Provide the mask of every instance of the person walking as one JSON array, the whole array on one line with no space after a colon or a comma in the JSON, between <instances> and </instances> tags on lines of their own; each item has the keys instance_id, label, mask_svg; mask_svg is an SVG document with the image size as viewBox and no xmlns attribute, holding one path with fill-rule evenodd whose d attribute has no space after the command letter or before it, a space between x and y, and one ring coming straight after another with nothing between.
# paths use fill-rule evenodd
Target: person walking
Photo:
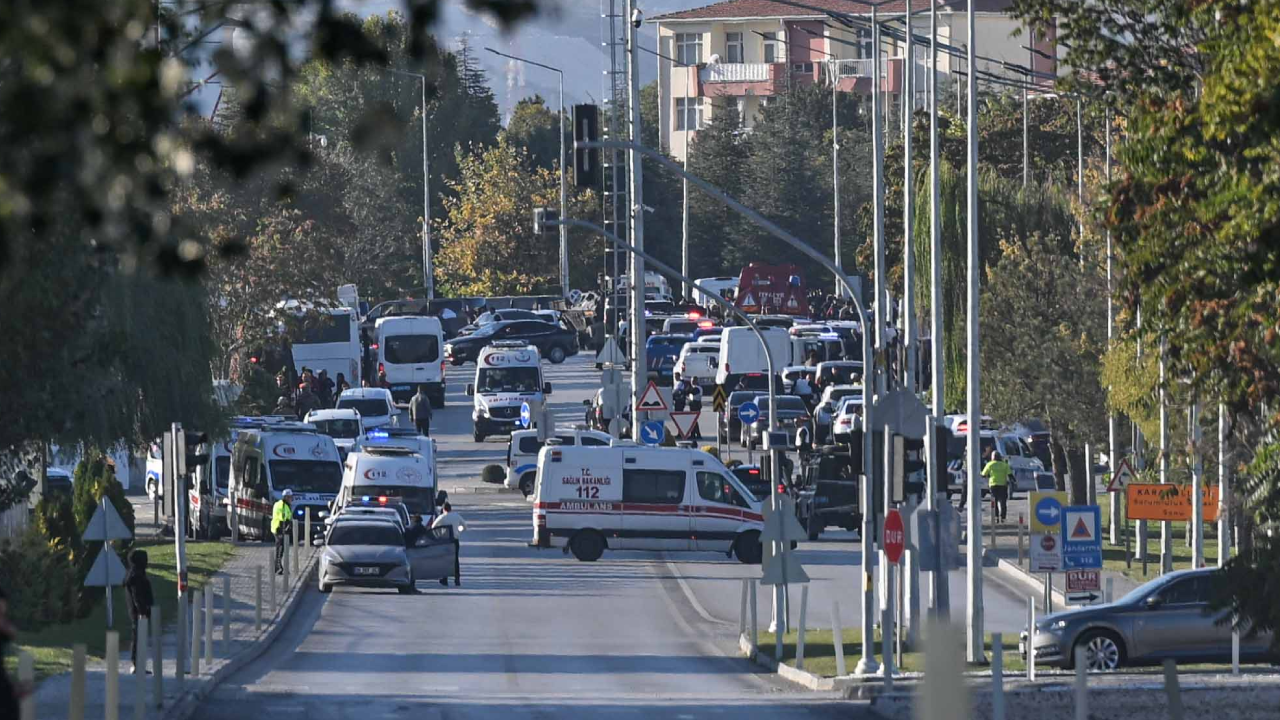
<instances>
[{"instance_id":1,"label":"person walking","mask_svg":"<svg viewBox=\"0 0 1280 720\"><path fill-rule=\"evenodd\" d=\"M271 525L271 531L275 539L275 569L277 575L284 575L283 558L285 550L285 539L292 526L292 511L291 507L293 493L291 489L285 488L282 493L281 499L275 503L272 510Z\"/></svg>"},{"instance_id":2,"label":"person walking","mask_svg":"<svg viewBox=\"0 0 1280 720\"><path fill-rule=\"evenodd\" d=\"M427 393L426 384L420 384L415 395L411 399L409 406L410 418L421 435L429 437L432 414L432 405Z\"/></svg>"},{"instance_id":3,"label":"person walking","mask_svg":"<svg viewBox=\"0 0 1280 720\"><path fill-rule=\"evenodd\" d=\"M131 659L134 667L129 672L136 672L138 659L137 651L138 629L140 622L148 622L154 601L151 583L146 574L148 562L148 553L139 549L129 553L129 567L123 584L127 593L127 602L131 625Z\"/></svg>"},{"instance_id":4,"label":"person walking","mask_svg":"<svg viewBox=\"0 0 1280 720\"><path fill-rule=\"evenodd\" d=\"M997 516L999 521L1003 523L1007 517L1007 505L1010 475L1012 475L1012 468L1002 455L997 452L992 454L991 460L983 467L981 474L988 479L991 492L996 505L996 509L993 519Z\"/></svg>"},{"instance_id":5,"label":"person walking","mask_svg":"<svg viewBox=\"0 0 1280 720\"><path fill-rule=\"evenodd\" d=\"M672 400L673 410L677 412L684 412L688 400L690 389L690 383L678 373L675 374L676 381L673 387Z\"/></svg>"},{"instance_id":6,"label":"person walking","mask_svg":"<svg viewBox=\"0 0 1280 720\"><path fill-rule=\"evenodd\" d=\"M320 408L330 408L334 406L334 390L336 386L333 380L329 378L327 370L321 369L313 387L319 401Z\"/></svg>"},{"instance_id":7,"label":"person walking","mask_svg":"<svg viewBox=\"0 0 1280 720\"><path fill-rule=\"evenodd\" d=\"M460 514L453 512L450 502L444 502L443 507L444 512L435 518L431 526L432 529L444 526L449 526L453 528L453 542L455 550L455 569L454 576L455 586L460 586L460 535L465 529L465 521ZM443 586L447 586L447 578L441 578L439 583Z\"/></svg>"}]
</instances>

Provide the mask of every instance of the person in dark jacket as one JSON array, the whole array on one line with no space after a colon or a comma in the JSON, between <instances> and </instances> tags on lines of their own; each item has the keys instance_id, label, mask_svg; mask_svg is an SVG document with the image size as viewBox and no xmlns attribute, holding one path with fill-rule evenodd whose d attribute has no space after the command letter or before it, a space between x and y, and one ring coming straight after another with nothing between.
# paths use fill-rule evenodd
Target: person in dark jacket
<instances>
[{"instance_id":1,"label":"person in dark jacket","mask_svg":"<svg viewBox=\"0 0 1280 720\"><path fill-rule=\"evenodd\" d=\"M128 607L131 623L131 658L136 667L137 659L137 640L139 623L148 621L154 601L151 584L146 574L148 555L144 550L135 550L129 554L129 567L124 583L128 598Z\"/></svg>"},{"instance_id":2,"label":"person in dark jacket","mask_svg":"<svg viewBox=\"0 0 1280 720\"><path fill-rule=\"evenodd\" d=\"M322 369L319 374L315 383L313 389L319 400L319 405L321 409L329 408L334 406L334 394L335 384L333 380L328 377L327 370Z\"/></svg>"},{"instance_id":3,"label":"person in dark jacket","mask_svg":"<svg viewBox=\"0 0 1280 720\"><path fill-rule=\"evenodd\" d=\"M419 385L416 393L412 398L409 405L410 418L421 435L430 437L430 430L432 415L432 405L428 395L426 385Z\"/></svg>"},{"instance_id":4,"label":"person in dark jacket","mask_svg":"<svg viewBox=\"0 0 1280 720\"><path fill-rule=\"evenodd\" d=\"M11 680L7 674L4 664L6 646L16 640L17 629L12 624L7 615L8 604L7 595L0 587L0 717L7 718L16 718L20 716L20 700L31 692L32 688L23 686Z\"/></svg>"}]
</instances>

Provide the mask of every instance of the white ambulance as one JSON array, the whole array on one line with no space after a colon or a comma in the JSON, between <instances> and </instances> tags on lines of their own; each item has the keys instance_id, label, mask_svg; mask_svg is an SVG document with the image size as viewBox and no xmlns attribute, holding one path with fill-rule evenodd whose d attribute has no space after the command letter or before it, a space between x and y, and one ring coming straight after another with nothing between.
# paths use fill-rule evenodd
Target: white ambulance
<instances>
[{"instance_id":1,"label":"white ambulance","mask_svg":"<svg viewBox=\"0 0 1280 720\"><path fill-rule=\"evenodd\" d=\"M504 484L507 489L519 489L526 498L533 494L536 478L538 454L545 444L538 439L538 430L520 430L512 433L507 452L507 472ZM613 439L608 433L578 427L580 428L557 428L551 437L562 446L609 447Z\"/></svg>"},{"instance_id":2,"label":"white ambulance","mask_svg":"<svg viewBox=\"0 0 1280 720\"><path fill-rule=\"evenodd\" d=\"M533 547L561 547L583 561L596 561L606 549L625 549L721 552L735 556L743 563L753 564L761 562L762 505L717 458L694 448L648 448L629 441L617 441L609 448L546 446L539 455L533 514Z\"/></svg>"},{"instance_id":3,"label":"white ambulance","mask_svg":"<svg viewBox=\"0 0 1280 720\"><path fill-rule=\"evenodd\" d=\"M397 499L407 507L409 513L421 515L428 527L437 513L437 505L443 503L443 498L438 496L436 462L434 443L429 442L417 449L393 444L365 445L347 457L344 466L341 488L334 503L334 511L340 511L351 502L366 497L384 497Z\"/></svg>"},{"instance_id":4,"label":"white ambulance","mask_svg":"<svg viewBox=\"0 0 1280 720\"><path fill-rule=\"evenodd\" d=\"M478 355L475 382L466 386L466 395L474 397L473 414L473 440L479 443L492 434L507 434L521 428L521 407L527 403L534 418L540 415L545 403L545 396L552 393L551 383L544 381L540 354L536 347L521 341L498 341L484 347Z\"/></svg>"},{"instance_id":5,"label":"white ambulance","mask_svg":"<svg viewBox=\"0 0 1280 720\"><path fill-rule=\"evenodd\" d=\"M294 520L299 523L309 514L313 523L319 523L320 511L327 511L341 486L343 467L334 439L319 432L315 426L298 422L278 422L240 431L233 447L230 484L231 501L235 504L237 525L242 536L269 539L272 507L286 488L292 490Z\"/></svg>"}]
</instances>

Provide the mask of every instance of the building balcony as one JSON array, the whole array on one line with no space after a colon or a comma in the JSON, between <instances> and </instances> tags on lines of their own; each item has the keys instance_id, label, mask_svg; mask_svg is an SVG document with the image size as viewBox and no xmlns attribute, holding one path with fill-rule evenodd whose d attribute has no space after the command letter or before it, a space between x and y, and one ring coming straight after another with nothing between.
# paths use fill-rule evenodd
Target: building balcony
<instances>
[{"instance_id":1,"label":"building balcony","mask_svg":"<svg viewBox=\"0 0 1280 720\"><path fill-rule=\"evenodd\" d=\"M870 93L873 64L872 59L849 59L834 61L834 79L839 91L847 92ZM902 89L903 67L903 58L880 58L881 92L898 93Z\"/></svg>"},{"instance_id":2,"label":"building balcony","mask_svg":"<svg viewBox=\"0 0 1280 720\"><path fill-rule=\"evenodd\" d=\"M697 96L743 96L747 95L770 96L777 94L784 85L789 67L784 63L718 63L699 66L697 77Z\"/></svg>"}]
</instances>

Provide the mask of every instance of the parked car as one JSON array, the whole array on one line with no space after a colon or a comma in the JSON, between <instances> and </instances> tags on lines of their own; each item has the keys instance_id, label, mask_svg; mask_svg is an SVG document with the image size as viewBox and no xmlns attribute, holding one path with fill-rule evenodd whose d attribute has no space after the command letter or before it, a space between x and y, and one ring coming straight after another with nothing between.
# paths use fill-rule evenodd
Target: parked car
<instances>
[{"instance_id":1,"label":"parked car","mask_svg":"<svg viewBox=\"0 0 1280 720\"><path fill-rule=\"evenodd\" d=\"M789 436L794 437L797 428L809 424L811 420L807 407L799 397L788 395L779 395L775 398L777 406L776 412L778 428L787 432ZM742 432L743 445L751 449L763 446L763 437L769 426L769 416L772 411L768 395L757 395L755 401L760 408L760 413L755 422L744 428Z\"/></svg>"},{"instance_id":2,"label":"parked car","mask_svg":"<svg viewBox=\"0 0 1280 720\"><path fill-rule=\"evenodd\" d=\"M837 411L833 415L831 434L832 440L837 444L849 444L852 440L852 433L862 429L862 395L844 396Z\"/></svg>"},{"instance_id":3,"label":"parked car","mask_svg":"<svg viewBox=\"0 0 1280 720\"><path fill-rule=\"evenodd\" d=\"M1029 643L1034 646L1036 663L1065 668L1074 667L1076 648L1084 649L1086 668L1096 671L1111 670L1126 666L1158 664L1167 658L1182 663L1226 663L1231 661L1232 633L1228 609L1214 610L1210 605L1216 585L1222 582L1215 567L1172 572L1138 587L1115 602L1051 614L1037 620L1032 639L1025 627L1020 637L1019 650L1026 659ZM1240 656L1242 662L1280 662L1280 654L1271 648L1272 633L1262 632L1253 637L1240 634Z\"/></svg>"},{"instance_id":4,"label":"parked car","mask_svg":"<svg viewBox=\"0 0 1280 720\"><path fill-rule=\"evenodd\" d=\"M842 399L851 396L862 396L862 385L835 385L824 388L821 396L814 410L815 426L815 442L820 445L830 443L831 431L835 415Z\"/></svg>"},{"instance_id":5,"label":"parked car","mask_svg":"<svg viewBox=\"0 0 1280 720\"><path fill-rule=\"evenodd\" d=\"M474 361L484 347L498 341L522 341L537 348L541 356L554 364L562 363L566 358L576 354L579 349L577 332L542 320L516 320L495 322L482 326L470 335L453 339L445 344L445 356L455 366Z\"/></svg>"},{"instance_id":6,"label":"parked car","mask_svg":"<svg viewBox=\"0 0 1280 720\"><path fill-rule=\"evenodd\" d=\"M746 402L751 401L759 394L756 390L745 390L731 392L727 399L724 410L719 417L718 423L719 443L728 444L732 438L741 438L741 422L738 416L738 412L741 405Z\"/></svg>"}]
</instances>

